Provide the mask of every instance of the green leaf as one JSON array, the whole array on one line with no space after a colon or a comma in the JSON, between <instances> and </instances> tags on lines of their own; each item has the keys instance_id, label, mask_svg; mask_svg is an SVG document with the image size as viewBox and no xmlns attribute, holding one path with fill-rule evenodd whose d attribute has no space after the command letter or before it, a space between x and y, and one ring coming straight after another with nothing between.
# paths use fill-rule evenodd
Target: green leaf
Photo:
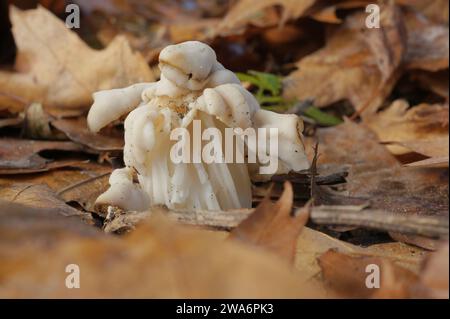
<instances>
[{"instance_id":1,"label":"green leaf","mask_svg":"<svg viewBox=\"0 0 450 319\"><path fill-rule=\"evenodd\" d=\"M248 82L258 87L258 89L261 85L260 80L254 76L248 74L237 72L236 73L236 74L238 78L241 82Z\"/></svg>"},{"instance_id":2,"label":"green leaf","mask_svg":"<svg viewBox=\"0 0 450 319\"><path fill-rule=\"evenodd\" d=\"M281 91L282 85L281 77L270 73L267 73L250 70L248 73L252 75L258 79L259 83L259 85L262 89L267 90L272 94L270 95L276 96L280 95Z\"/></svg>"},{"instance_id":3,"label":"green leaf","mask_svg":"<svg viewBox=\"0 0 450 319\"><path fill-rule=\"evenodd\" d=\"M313 106L309 106L304 112L304 115L316 121L318 125L327 126L334 126L339 124L343 122L342 120L337 117L334 116L326 113L322 111L318 108Z\"/></svg>"}]
</instances>

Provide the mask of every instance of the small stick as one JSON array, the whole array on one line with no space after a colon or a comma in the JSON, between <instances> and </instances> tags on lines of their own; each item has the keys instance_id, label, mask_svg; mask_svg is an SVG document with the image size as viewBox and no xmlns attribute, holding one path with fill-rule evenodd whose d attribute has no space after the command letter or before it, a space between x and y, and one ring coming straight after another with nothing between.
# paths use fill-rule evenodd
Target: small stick
<instances>
[{"instance_id":1,"label":"small stick","mask_svg":"<svg viewBox=\"0 0 450 319\"><path fill-rule=\"evenodd\" d=\"M403 216L379 210L365 209L363 211L361 206L317 206L311 208L310 215L310 219L313 223L323 225L331 225L354 226L388 232L395 232L412 235L418 235L430 238L443 238L448 237L448 230L449 224L447 219L440 218L429 216L421 216L413 215ZM237 226L246 218L253 213L254 209L240 209L225 211L189 210L168 210L165 208L159 208L164 210L166 214L181 223L192 225L203 226L221 229L229 230ZM152 212L124 212L117 208L115 216L107 222L109 231L107 232L112 232L122 227L129 227L133 228L137 223L149 216Z\"/></svg>"},{"instance_id":2,"label":"small stick","mask_svg":"<svg viewBox=\"0 0 450 319\"><path fill-rule=\"evenodd\" d=\"M449 224L448 219L430 216L406 215L401 215L390 213L385 211L369 209L361 210L356 210L349 207L329 206L320 206L313 209L310 216L313 223L323 225L355 226L389 232L396 232L411 235L417 235L426 237L437 238L448 237L449 231Z\"/></svg>"}]
</instances>

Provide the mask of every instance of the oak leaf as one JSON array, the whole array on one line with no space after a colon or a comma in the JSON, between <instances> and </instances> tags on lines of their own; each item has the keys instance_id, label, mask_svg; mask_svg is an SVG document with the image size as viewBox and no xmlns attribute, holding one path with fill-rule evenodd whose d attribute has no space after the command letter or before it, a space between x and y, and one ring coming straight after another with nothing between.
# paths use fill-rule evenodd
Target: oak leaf
<instances>
[{"instance_id":1,"label":"oak leaf","mask_svg":"<svg viewBox=\"0 0 450 319\"><path fill-rule=\"evenodd\" d=\"M88 108L92 101L91 95L96 91L127 86L137 82L148 82L154 80L153 74L140 54L132 52L129 45L123 37L118 37L106 48L102 50L95 50L89 47L72 31L67 28L64 23L40 5L37 9L24 11L11 7L10 15L13 26L12 30L18 49L15 67L15 72L0 71L0 92L6 92L10 95L16 96L29 102L35 101L42 102L45 107L56 108Z\"/></svg>"}]
</instances>

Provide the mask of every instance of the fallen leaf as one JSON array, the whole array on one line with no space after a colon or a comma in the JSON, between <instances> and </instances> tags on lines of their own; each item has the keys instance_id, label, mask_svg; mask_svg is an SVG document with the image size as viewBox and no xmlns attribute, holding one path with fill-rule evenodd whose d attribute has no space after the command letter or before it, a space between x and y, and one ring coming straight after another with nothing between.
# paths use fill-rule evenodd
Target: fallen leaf
<instances>
[{"instance_id":1,"label":"fallen leaf","mask_svg":"<svg viewBox=\"0 0 450 319\"><path fill-rule=\"evenodd\" d=\"M449 158L448 156L445 156L441 157L435 157L410 163L405 165L406 166L415 167L442 168L449 167Z\"/></svg>"},{"instance_id":2,"label":"fallen leaf","mask_svg":"<svg viewBox=\"0 0 450 319\"><path fill-rule=\"evenodd\" d=\"M422 249L399 242L377 244L366 247L362 247L345 242L330 236L322 232L306 227L305 227L298 238L295 260L295 267L307 277L320 282L319 275L321 271L318 258L327 251L332 249L338 252L357 257L368 257L385 258L398 265L406 268L415 273L419 272L421 262L426 252Z\"/></svg>"},{"instance_id":3,"label":"fallen leaf","mask_svg":"<svg viewBox=\"0 0 450 319\"><path fill-rule=\"evenodd\" d=\"M133 53L125 39L121 37L116 38L106 49L99 51L90 48L72 31L67 28L64 23L41 6L36 9L24 11L11 7L10 15L13 26L13 32L18 51L15 68L15 72L0 71L0 90L21 98L29 102L36 101L42 102L45 107L56 108L88 108L92 102L92 93L101 90L127 86L137 82L150 82L154 80L152 73L143 58L137 53Z\"/></svg>"},{"instance_id":4,"label":"fallen leaf","mask_svg":"<svg viewBox=\"0 0 450 319\"><path fill-rule=\"evenodd\" d=\"M449 299L449 243L448 241L441 244L439 248L436 252L430 253L424 261L422 267L420 278L424 286L428 288L431 295L436 298Z\"/></svg>"},{"instance_id":5,"label":"fallen leaf","mask_svg":"<svg viewBox=\"0 0 450 319\"><path fill-rule=\"evenodd\" d=\"M337 16L336 12L337 10L346 9L351 9L362 8L366 7L369 2L370 1L351 0L347 1L343 1L335 3L321 2L316 3L311 9L311 17L318 21L328 23L340 23L343 21Z\"/></svg>"},{"instance_id":6,"label":"fallen leaf","mask_svg":"<svg viewBox=\"0 0 450 319\"><path fill-rule=\"evenodd\" d=\"M448 25L443 25L431 22L418 13L408 11L405 16L405 23L408 31L407 44L407 51L405 59L407 68L435 71L449 68L449 29Z\"/></svg>"},{"instance_id":7,"label":"fallen leaf","mask_svg":"<svg viewBox=\"0 0 450 319\"><path fill-rule=\"evenodd\" d=\"M0 128L11 126L17 126L23 123L23 117L21 116L18 117L8 118L1 118L0 121Z\"/></svg>"},{"instance_id":8,"label":"fallen leaf","mask_svg":"<svg viewBox=\"0 0 450 319\"><path fill-rule=\"evenodd\" d=\"M362 36L370 49L374 59L382 75L382 81L385 82L392 76L403 61L407 46L406 40L407 36L402 13L400 8L392 4L380 8L380 23L381 27L372 29L363 28Z\"/></svg>"},{"instance_id":9,"label":"fallen leaf","mask_svg":"<svg viewBox=\"0 0 450 319\"><path fill-rule=\"evenodd\" d=\"M56 216L40 218L40 224L46 224L45 232L28 222L34 215L16 213L14 219L10 219L11 214L1 208L0 213L0 276L2 283L0 287L0 297L77 297L92 298L96 297L197 298L254 298L275 297L296 298L304 296L320 296L311 284L304 283L300 274L296 273L285 263L274 256L263 251L253 249L236 241L223 240L209 231L198 230L173 224L156 214L130 234L121 238L105 235L86 236L82 234L65 231L68 226ZM65 285L66 269L67 264L77 264L84 275L80 289L67 289ZM11 223L17 223L23 224L28 223L29 227L10 227Z\"/></svg>"},{"instance_id":10,"label":"fallen leaf","mask_svg":"<svg viewBox=\"0 0 450 319\"><path fill-rule=\"evenodd\" d=\"M282 14L279 20L279 24L282 25L290 19L295 19L303 15L306 10L314 4L315 0L262 0L257 2L249 0L241 0L233 6L223 20L218 28L220 34L238 33L238 30L242 30L247 24L251 23L255 18L264 21L264 26L268 26L270 24L269 20L261 18L264 14L265 9L278 5L283 8Z\"/></svg>"},{"instance_id":11,"label":"fallen leaf","mask_svg":"<svg viewBox=\"0 0 450 319\"><path fill-rule=\"evenodd\" d=\"M436 72L432 72L419 70L415 70L411 73L411 80L418 83L422 87L442 97L447 101L449 100L449 73L448 69Z\"/></svg>"},{"instance_id":12,"label":"fallen leaf","mask_svg":"<svg viewBox=\"0 0 450 319\"><path fill-rule=\"evenodd\" d=\"M381 29L365 29L365 14L356 13L348 17L344 23L327 38L325 47L302 59L297 64L297 70L290 74L284 81L284 95L286 99L312 100L315 106L322 107L345 99L349 100L356 110L371 114L379 107L394 85L399 75L395 67L400 63L404 49L402 43L397 40L402 35L402 24L398 21L400 14L386 14L387 23ZM367 39L375 39L379 39L369 46ZM387 7L388 12L397 11L396 7ZM391 55L393 59L387 58L386 54Z\"/></svg>"},{"instance_id":13,"label":"fallen leaf","mask_svg":"<svg viewBox=\"0 0 450 319\"><path fill-rule=\"evenodd\" d=\"M21 204L25 206L45 210L53 210L66 217L79 216L89 221L91 220L90 214L86 214L64 203L47 185L41 184L17 183L12 185L6 185L4 184L0 185L0 199L3 201Z\"/></svg>"},{"instance_id":14,"label":"fallen leaf","mask_svg":"<svg viewBox=\"0 0 450 319\"><path fill-rule=\"evenodd\" d=\"M109 187L108 179L112 168L107 165L102 165L91 162L86 163L77 163L70 167L65 167L52 170L48 172L37 174L27 174L15 175L13 179L8 176L0 177L0 184L7 185L13 185L18 183L25 184L46 184L60 198L67 203L77 203L87 211L94 211L94 204L97 197Z\"/></svg>"},{"instance_id":15,"label":"fallen leaf","mask_svg":"<svg viewBox=\"0 0 450 319\"><path fill-rule=\"evenodd\" d=\"M412 7L429 18L439 23L446 24L448 25L449 21L449 2L445 0L397 0L398 4L407 5Z\"/></svg>"},{"instance_id":16,"label":"fallen leaf","mask_svg":"<svg viewBox=\"0 0 450 319\"><path fill-rule=\"evenodd\" d=\"M317 130L317 138L321 146L318 161L318 171L324 170L328 167L348 166L347 184L337 193L341 196L333 199L339 201L333 204L345 205L349 199L356 198L369 202L371 208L403 215L419 215L448 216L448 169L434 169L403 167L399 163L387 149L385 145L381 145L375 134L368 129L364 124L358 124L348 121L343 124L330 128ZM417 236L406 236L401 239L430 249L430 241L418 240Z\"/></svg>"},{"instance_id":17,"label":"fallen leaf","mask_svg":"<svg viewBox=\"0 0 450 319\"><path fill-rule=\"evenodd\" d=\"M407 143L411 148L415 142L415 147L418 151L418 144L422 144L421 151L417 152L422 154L424 146L428 141L438 141L440 144L444 139L448 139L448 115L449 110L447 106L436 104L422 104L409 108L409 104L403 100L396 100L386 109L366 119L367 126L376 133L380 141L385 142L390 142ZM407 153L412 150L405 144L406 148L396 145L387 145L388 149L394 154L399 155ZM448 155L448 147L445 155L445 149L433 151L434 156L441 156ZM428 149L424 155L431 156L430 149Z\"/></svg>"},{"instance_id":18,"label":"fallen leaf","mask_svg":"<svg viewBox=\"0 0 450 319\"><path fill-rule=\"evenodd\" d=\"M376 171L380 169L400 166L399 162L390 154L385 145L380 144L376 135L365 124L358 124L346 119L344 124L329 128L324 128L317 130L316 139L307 139L308 145L319 141L319 155L317 164L319 172L324 169L324 166L346 166L349 170L349 174L357 174L361 172L365 172ZM309 158L312 158L312 154L309 154Z\"/></svg>"},{"instance_id":19,"label":"fallen leaf","mask_svg":"<svg viewBox=\"0 0 450 319\"><path fill-rule=\"evenodd\" d=\"M59 163L50 164L51 160L42 157L37 153L47 150L53 150L77 152L82 151L83 147L75 143L63 141L48 141L28 140L8 138L0 139L0 170L6 173L10 170L16 173L23 173L43 171L53 167L61 167L61 165L72 165L74 161L66 161L65 164ZM79 160L75 162L80 162Z\"/></svg>"},{"instance_id":20,"label":"fallen leaf","mask_svg":"<svg viewBox=\"0 0 450 319\"><path fill-rule=\"evenodd\" d=\"M413 296L410 289L418 283L418 276L412 272L383 259L371 257L354 257L331 250L319 257L319 262L324 279L332 288L345 297L372 298L409 298ZM371 288L367 283L371 280L370 275L371 273L380 275L377 289ZM375 269L370 267L376 267Z\"/></svg>"},{"instance_id":21,"label":"fallen leaf","mask_svg":"<svg viewBox=\"0 0 450 319\"><path fill-rule=\"evenodd\" d=\"M441 137L438 137L434 139L418 140L410 140L394 143L396 142L390 144L397 144L407 148L412 151L429 157L441 157L448 156L449 152L449 135Z\"/></svg>"},{"instance_id":22,"label":"fallen leaf","mask_svg":"<svg viewBox=\"0 0 450 319\"><path fill-rule=\"evenodd\" d=\"M448 273L449 269L448 256L448 242L443 244L438 252L431 253L422 260L419 272L415 273L395 263L384 257L378 257L368 256L364 257L351 255L333 250L329 250L319 258L319 262L324 280L335 290L340 294L347 297L384 298L448 298ZM370 284L376 284L376 289L370 288ZM379 276L378 283L376 277Z\"/></svg>"},{"instance_id":23,"label":"fallen leaf","mask_svg":"<svg viewBox=\"0 0 450 319\"><path fill-rule=\"evenodd\" d=\"M99 152L100 151L122 151L124 142L123 140L122 134L118 133L115 136L92 133L87 126L87 121L85 117L79 117L77 118L64 118L51 121L51 125L67 135L69 139L77 143L87 146L91 150Z\"/></svg>"},{"instance_id":24,"label":"fallen leaf","mask_svg":"<svg viewBox=\"0 0 450 319\"><path fill-rule=\"evenodd\" d=\"M270 191L263 201L257 207L254 212L237 227L232 230L229 238L266 249L290 261L294 261L296 240L308 219L308 206L297 212L296 216L291 215L293 200L293 193L292 186L289 182L285 182L284 187L284 192L276 203L270 202Z\"/></svg>"}]
</instances>

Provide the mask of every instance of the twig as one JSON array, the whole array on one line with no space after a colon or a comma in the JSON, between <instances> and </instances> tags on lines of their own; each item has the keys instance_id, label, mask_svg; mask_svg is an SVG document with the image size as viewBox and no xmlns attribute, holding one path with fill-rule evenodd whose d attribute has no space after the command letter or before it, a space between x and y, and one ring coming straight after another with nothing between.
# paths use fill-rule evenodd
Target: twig
<instances>
[{"instance_id":1,"label":"twig","mask_svg":"<svg viewBox=\"0 0 450 319\"><path fill-rule=\"evenodd\" d=\"M448 237L449 231L449 224L448 219L430 216L406 215L401 215L390 213L385 211L369 209L359 211L348 207L330 206L320 206L314 208L311 213L311 221L317 224L328 225L351 226L355 226L389 232L396 232L411 235L417 235L426 237L437 238Z\"/></svg>"},{"instance_id":2,"label":"twig","mask_svg":"<svg viewBox=\"0 0 450 319\"><path fill-rule=\"evenodd\" d=\"M317 174L317 167L318 151L319 145L318 141L315 145L314 150L314 155L312 163L310 168L311 178L311 182L310 186L312 205L313 205L316 198L317 192L316 176Z\"/></svg>"},{"instance_id":3,"label":"twig","mask_svg":"<svg viewBox=\"0 0 450 319\"><path fill-rule=\"evenodd\" d=\"M310 219L313 223L323 225L337 225L354 226L388 232L395 232L412 235L418 235L431 238L443 238L448 236L448 220L430 216L418 216L416 215L402 216L384 211L368 209L362 210L363 206L319 206L310 208ZM203 226L229 230L237 226L246 218L253 213L254 209L240 209L225 211L187 210L168 210L164 208L158 208L163 210L167 215L182 223L192 225ZM110 232L114 232L123 228L132 228L139 222L149 216L152 212L125 212L116 208L112 215L105 222L105 231Z\"/></svg>"}]
</instances>

